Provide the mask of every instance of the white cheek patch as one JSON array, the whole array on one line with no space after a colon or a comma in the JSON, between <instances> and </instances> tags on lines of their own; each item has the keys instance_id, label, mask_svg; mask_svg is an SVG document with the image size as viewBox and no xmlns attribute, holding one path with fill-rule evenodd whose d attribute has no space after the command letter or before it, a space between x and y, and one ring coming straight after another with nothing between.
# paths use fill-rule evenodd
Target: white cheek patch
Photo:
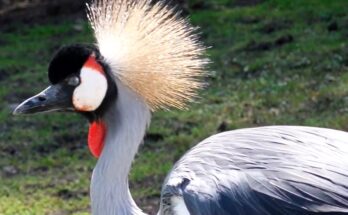
<instances>
[{"instance_id":1,"label":"white cheek patch","mask_svg":"<svg viewBox=\"0 0 348 215\"><path fill-rule=\"evenodd\" d=\"M107 80L104 74L100 72L88 67L84 67L81 71L80 76L81 82L79 86L74 90L73 97L73 104L75 108L80 111L93 111L97 109L101 104L106 94L107 90Z\"/></svg>"}]
</instances>

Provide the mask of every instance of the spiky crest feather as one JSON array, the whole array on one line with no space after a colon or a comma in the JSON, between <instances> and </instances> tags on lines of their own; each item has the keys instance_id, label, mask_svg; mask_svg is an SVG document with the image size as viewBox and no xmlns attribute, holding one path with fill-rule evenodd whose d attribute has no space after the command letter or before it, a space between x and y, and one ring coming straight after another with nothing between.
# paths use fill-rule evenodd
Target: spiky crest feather
<instances>
[{"instance_id":1,"label":"spiky crest feather","mask_svg":"<svg viewBox=\"0 0 348 215\"><path fill-rule=\"evenodd\" d=\"M154 3L150 0L95 0L88 6L88 17L95 34L96 40L101 53L107 62L111 67L113 75L143 98L151 109L154 110L162 108L167 109L171 107L180 108L185 108L186 104L194 99L196 95L196 91L204 85L199 79L207 74L204 70L208 61L203 56L205 48L199 41L196 33L196 29L189 24L186 19L180 17L178 12L163 1L158 1Z\"/></svg>"}]
</instances>

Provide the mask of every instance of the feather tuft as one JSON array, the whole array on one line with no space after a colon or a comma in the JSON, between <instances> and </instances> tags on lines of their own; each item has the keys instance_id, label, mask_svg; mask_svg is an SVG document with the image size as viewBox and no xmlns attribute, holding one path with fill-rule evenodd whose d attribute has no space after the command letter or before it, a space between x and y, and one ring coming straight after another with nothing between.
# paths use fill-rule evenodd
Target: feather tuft
<instances>
[{"instance_id":1,"label":"feather tuft","mask_svg":"<svg viewBox=\"0 0 348 215\"><path fill-rule=\"evenodd\" d=\"M91 4L87 5L89 21L94 31L98 46L102 55L111 67L114 76L143 98L148 105L153 111L159 109L167 109L173 107L181 109L185 108L188 102L193 101L197 95L197 90L204 86L201 78L207 75L205 68L210 61L204 57L205 47L199 40L197 34L197 28L191 26L185 18L181 18L179 12L164 1L160 1L154 2L150 0L94 0Z\"/></svg>"}]
</instances>

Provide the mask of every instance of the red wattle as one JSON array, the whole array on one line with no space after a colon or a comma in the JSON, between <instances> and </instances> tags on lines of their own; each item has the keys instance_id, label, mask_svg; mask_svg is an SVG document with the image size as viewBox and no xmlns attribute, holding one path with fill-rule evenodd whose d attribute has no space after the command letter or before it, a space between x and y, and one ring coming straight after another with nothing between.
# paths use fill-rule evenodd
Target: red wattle
<instances>
[{"instance_id":1,"label":"red wattle","mask_svg":"<svg viewBox=\"0 0 348 215\"><path fill-rule=\"evenodd\" d=\"M88 146L90 151L94 157L99 158L104 146L104 142L106 134L106 126L104 122L98 121L99 122L94 122L90 124L88 136Z\"/></svg>"}]
</instances>

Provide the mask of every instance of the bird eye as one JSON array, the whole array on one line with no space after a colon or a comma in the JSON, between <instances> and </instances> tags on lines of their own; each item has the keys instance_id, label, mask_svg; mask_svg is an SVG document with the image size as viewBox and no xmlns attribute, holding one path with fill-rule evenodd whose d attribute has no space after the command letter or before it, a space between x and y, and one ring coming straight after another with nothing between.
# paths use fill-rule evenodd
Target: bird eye
<instances>
[{"instance_id":1,"label":"bird eye","mask_svg":"<svg viewBox=\"0 0 348 215\"><path fill-rule=\"evenodd\" d=\"M80 79L78 77L74 76L72 77L70 77L67 81L68 85L72 86L76 86L80 84Z\"/></svg>"}]
</instances>

